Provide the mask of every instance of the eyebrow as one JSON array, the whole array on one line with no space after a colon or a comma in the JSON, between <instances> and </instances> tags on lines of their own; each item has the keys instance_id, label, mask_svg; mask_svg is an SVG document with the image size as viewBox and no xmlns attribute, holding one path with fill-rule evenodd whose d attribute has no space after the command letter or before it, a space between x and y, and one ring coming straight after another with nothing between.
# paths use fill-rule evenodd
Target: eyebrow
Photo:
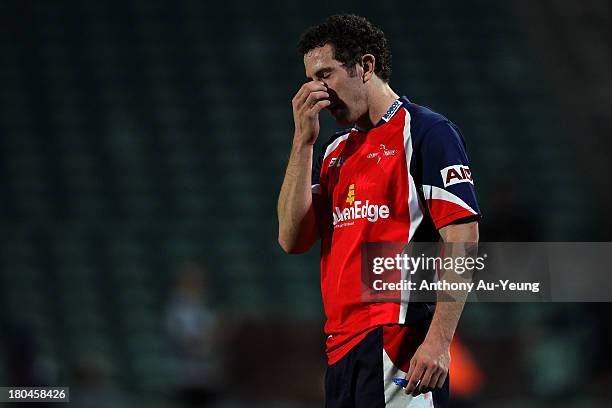
<instances>
[{"instance_id":1,"label":"eyebrow","mask_svg":"<svg viewBox=\"0 0 612 408\"><path fill-rule=\"evenodd\" d=\"M315 78L321 77L324 73L329 72L330 72L334 69L331 67L326 67L319 69L314 75ZM312 81L313 80L311 77L307 77L307 79Z\"/></svg>"}]
</instances>

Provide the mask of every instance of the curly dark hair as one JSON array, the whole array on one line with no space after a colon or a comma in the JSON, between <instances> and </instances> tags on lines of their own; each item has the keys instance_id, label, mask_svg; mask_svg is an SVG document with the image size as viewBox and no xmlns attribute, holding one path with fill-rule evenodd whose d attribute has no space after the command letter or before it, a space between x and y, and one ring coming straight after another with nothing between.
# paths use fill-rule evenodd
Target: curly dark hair
<instances>
[{"instance_id":1,"label":"curly dark hair","mask_svg":"<svg viewBox=\"0 0 612 408\"><path fill-rule=\"evenodd\" d=\"M361 57L365 54L373 54L376 60L375 74L384 81L389 82L391 74L391 55L388 42L382 30L377 27L364 17L350 14L341 14L328 17L324 23L309 28L301 35L298 45L298 51L303 55L315 48L329 44L333 47L335 59L345 65L352 75L354 71L355 64L360 63Z\"/></svg>"}]
</instances>

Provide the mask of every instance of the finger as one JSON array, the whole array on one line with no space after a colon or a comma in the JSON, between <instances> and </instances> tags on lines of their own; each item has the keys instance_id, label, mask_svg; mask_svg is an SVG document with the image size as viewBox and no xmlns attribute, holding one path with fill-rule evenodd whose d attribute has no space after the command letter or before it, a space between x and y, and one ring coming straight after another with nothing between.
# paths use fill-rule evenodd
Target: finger
<instances>
[{"instance_id":1,"label":"finger","mask_svg":"<svg viewBox=\"0 0 612 408\"><path fill-rule=\"evenodd\" d=\"M319 91L321 90L326 91L327 87L324 82L320 81L314 81L314 80L305 84L307 89L308 89L312 92L313 91Z\"/></svg>"},{"instance_id":2,"label":"finger","mask_svg":"<svg viewBox=\"0 0 612 408\"><path fill-rule=\"evenodd\" d=\"M437 388L441 388L443 387L447 377L448 373L448 372L445 371L439 378L437 384Z\"/></svg>"},{"instance_id":3,"label":"finger","mask_svg":"<svg viewBox=\"0 0 612 408\"><path fill-rule=\"evenodd\" d=\"M420 395L419 387L420 385L420 379L415 385L413 390L412 393L409 394L414 397Z\"/></svg>"},{"instance_id":4,"label":"finger","mask_svg":"<svg viewBox=\"0 0 612 408\"><path fill-rule=\"evenodd\" d=\"M422 392L426 389L430 387L430 382L436 370L436 367L432 366L427 366L424 374L422 378L421 382L419 386L419 391Z\"/></svg>"},{"instance_id":5,"label":"finger","mask_svg":"<svg viewBox=\"0 0 612 408\"><path fill-rule=\"evenodd\" d=\"M416 362L414 358L413 357L410 361L409 369L405 377L406 381L407 380L411 377L413 372L416 365Z\"/></svg>"},{"instance_id":6,"label":"finger","mask_svg":"<svg viewBox=\"0 0 612 408\"><path fill-rule=\"evenodd\" d=\"M318 113L323 109L331 105L331 101L327 100L328 99L324 99L319 101L310 109L315 113Z\"/></svg>"},{"instance_id":7,"label":"finger","mask_svg":"<svg viewBox=\"0 0 612 408\"><path fill-rule=\"evenodd\" d=\"M424 365L420 363L416 363L415 367L410 378L407 378L408 382L408 384L406 388L406 392L407 394L411 394L415 389L425 370L425 366Z\"/></svg>"},{"instance_id":8,"label":"finger","mask_svg":"<svg viewBox=\"0 0 612 408\"><path fill-rule=\"evenodd\" d=\"M311 92L307 91L301 98L299 102L294 106L294 110L298 111L302 111L305 109L311 109L319 100L324 99L329 99L329 94L325 91L319 90Z\"/></svg>"},{"instance_id":9,"label":"finger","mask_svg":"<svg viewBox=\"0 0 612 408\"><path fill-rule=\"evenodd\" d=\"M295 110L300 109L304 104L310 92L309 92L307 87L303 86L293 99L292 103Z\"/></svg>"},{"instance_id":10,"label":"finger","mask_svg":"<svg viewBox=\"0 0 612 408\"><path fill-rule=\"evenodd\" d=\"M427 390L424 391L424 393L431 391L432 391L436 388L438 388L437 385L440 377L443 373L443 372L439 370L438 372L434 373L434 374L431 379L430 384L430 385Z\"/></svg>"},{"instance_id":11,"label":"finger","mask_svg":"<svg viewBox=\"0 0 612 408\"><path fill-rule=\"evenodd\" d=\"M326 91L327 89L322 82L315 81L311 81L302 85L302 86L298 92L295 96L293 100L295 107L301 107L311 92L318 91Z\"/></svg>"},{"instance_id":12,"label":"finger","mask_svg":"<svg viewBox=\"0 0 612 408\"><path fill-rule=\"evenodd\" d=\"M329 98L329 94L325 91L314 91L316 92L311 92L307 98L305 103L304 106L308 109L309 109L315 106L318 101L322 100L327 99Z\"/></svg>"}]
</instances>

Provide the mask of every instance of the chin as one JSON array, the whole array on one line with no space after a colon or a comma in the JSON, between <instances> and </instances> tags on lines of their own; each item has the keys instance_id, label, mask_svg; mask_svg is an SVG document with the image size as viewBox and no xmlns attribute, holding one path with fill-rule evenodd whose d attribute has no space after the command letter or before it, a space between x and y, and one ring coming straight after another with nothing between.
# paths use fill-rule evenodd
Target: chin
<instances>
[{"instance_id":1,"label":"chin","mask_svg":"<svg viewBox=\"0 0 612 408\"><path fill-rule=\"evenodd\" d=\"M344 118L336 118L336 122L338 125L345 126L351 126L355 123L351 121Z\"/></svg>"},{"instance_id":2,"label":"chin","mask_svg":"<svg viewBox=\"0 0 612 408\"><path fill-rule=\"evenodd\" d=\"M336 123L342 126L351 126L356 122L346 115L339 114L341 115L331 115L335 118Z\"/></svg>"}]
</instances>

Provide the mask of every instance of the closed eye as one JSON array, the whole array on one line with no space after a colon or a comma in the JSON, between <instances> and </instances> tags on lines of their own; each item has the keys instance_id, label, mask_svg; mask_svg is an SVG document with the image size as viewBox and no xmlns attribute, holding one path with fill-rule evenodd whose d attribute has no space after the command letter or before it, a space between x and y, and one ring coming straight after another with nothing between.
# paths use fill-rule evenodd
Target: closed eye
<instances>
[{"instance_id":1,"label":"closed eye","mask_svg":"<svg viewBox=\"0 0 612 408\"><path fill-rule=\"evenodd\" d=\"M331 76L332 68L323 68L321 69L315 73L314 77L318 79L327 79Z\"/></svg>"}]
</instances>

